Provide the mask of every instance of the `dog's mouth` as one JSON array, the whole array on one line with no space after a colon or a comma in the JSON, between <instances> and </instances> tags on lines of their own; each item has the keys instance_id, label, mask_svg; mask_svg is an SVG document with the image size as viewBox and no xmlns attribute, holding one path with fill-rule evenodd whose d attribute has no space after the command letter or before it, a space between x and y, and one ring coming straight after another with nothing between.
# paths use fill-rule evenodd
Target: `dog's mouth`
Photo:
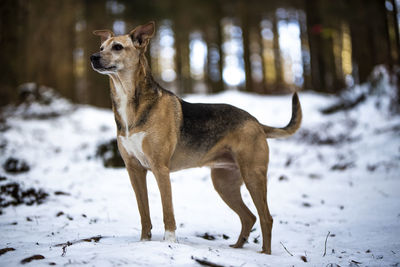
<instances>
[{"instance_id":1,"label":"dog's mouth","mask_svg":"<svg viewBox=\"0 0 400 267\"><path fill-rule=\"evenodd\" d=\"M100 63L96 62L91 62L92 64L93 69L99 72L112 72L117 70L117 67L114 65L106 67L101 65Z\"/></svg>"},{"instance_id":2,"label":"dog's mouth","mask_svg":"<svg viewBox=\"0 0 400 267\"><path fill-rule=\"evenodd\" d=\"M109 67L104 67L103 69L108 71L115 70L118 68L115 66L111 66Z\"/></svg>"}]
</instances>

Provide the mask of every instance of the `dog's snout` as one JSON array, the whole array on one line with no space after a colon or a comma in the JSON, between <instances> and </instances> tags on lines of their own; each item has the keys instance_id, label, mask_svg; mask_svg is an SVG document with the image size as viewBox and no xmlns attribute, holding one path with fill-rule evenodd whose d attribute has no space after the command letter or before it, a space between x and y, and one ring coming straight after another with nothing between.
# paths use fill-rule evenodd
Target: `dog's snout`
<instances>
[{"instance_id":1,"label":"dog's snout","mask_svg":"<svg viewBox=\"0 0 400 267\"><path fill-rule=\"evenodd\" d=\"M92 62L100 60L101 57L99 53L94 53L96 54L91 55L90 59Z\"/></svg>"}]
</instances>

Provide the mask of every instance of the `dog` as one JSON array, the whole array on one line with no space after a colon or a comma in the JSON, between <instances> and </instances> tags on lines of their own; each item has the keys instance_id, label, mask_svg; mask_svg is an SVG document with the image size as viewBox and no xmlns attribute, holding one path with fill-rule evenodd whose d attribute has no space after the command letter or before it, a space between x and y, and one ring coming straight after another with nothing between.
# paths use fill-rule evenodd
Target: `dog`
<instances>
[{"instance_id":1,"label":"dog","mask_svg":"<svg viewBox=\"0 0 400 267\"><path fill-rule=\"evenodd\" d=\"M188 103L169 91L161 87L154 79L145 55L149 43L155 32L155 22L149 22L134 29L128 34L117 36L110 30L97 30L92 33L101 37L100 51L90 56L92 66L95 71L109 76L111 91L112 109L115 115L118 148L127 169L136 197L142 225L141 240L150 240L152 226L150 218L146 180L147 171L152 171L156 179L161 194L165 231L164 240L176 242L175 232L176 224L174 216L170 177L170 172L193 167L209 166L214 187L225 203L239 216L241 223L241 231L237 242L230 247L241 248L247 240L256 218L243 202L240 191L243 181L249 191L258 213L263 237L262 253L271 254L271 234L273 221L267 203L267 170L269 159L269 150L266 138L287 137L295 133L301 124L302 112L298 96L295 92L292 99L292 118L286 127L278 128L263 125L255 118L245 111L227 104L212 104Z\"/></svg>"}]
</instances>

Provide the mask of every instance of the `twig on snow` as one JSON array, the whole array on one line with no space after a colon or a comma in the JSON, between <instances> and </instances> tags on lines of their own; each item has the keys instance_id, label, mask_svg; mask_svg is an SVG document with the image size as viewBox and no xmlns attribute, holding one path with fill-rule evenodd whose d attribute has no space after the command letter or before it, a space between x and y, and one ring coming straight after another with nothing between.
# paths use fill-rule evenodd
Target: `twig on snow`
<instances>
[{"instance_id":1,"label":"twig on snow","mask_svg":"<svg viewBox=\"0 0 400 267\"><path fill-rule=\"evenodd\" d=\"M93 241L97 243L100 239L104 238L104 237L100 235L92 237L72 241L68 241L65 243L56 244L55 247L62 247L62 255L60 256L64 257L65 256L67 251L67 247L78 243L85 242L91 242Z\"/></svg>"},{"instance_id":2,"label":"twig on snow","mask_svg":"<svg viewBox=\"0 0 400 267\"><path fill-rule=\"evenodd\" d=\"M205 257L204 259L200 259L193 256L191 258L195 261L201 265L205 266L216 267L222 267L224 266L208 261Z\"/></svg>"},{"instance_id":3,"label":"twig on snow","mask_svg":"<svg viewBox=\"0 0 400 267\"><path fill-rule=\"evenodd\" d=\"M282 242L280 242L280 243L286 251L290 256L293 256L293 254L289 252L287 248L284 246Z\"/></svg>"},{"instance_id":4,"label":"twig on snow","mask_svg":"<svg viewBox=\"0 0 400 267\"><path fill-rule=\"evenodd\" d=\"M330 232L329 230L325 240L324 251L323 257L327 256L326 255L327 240L330 234Z\"/></svg>"}]
</instances>

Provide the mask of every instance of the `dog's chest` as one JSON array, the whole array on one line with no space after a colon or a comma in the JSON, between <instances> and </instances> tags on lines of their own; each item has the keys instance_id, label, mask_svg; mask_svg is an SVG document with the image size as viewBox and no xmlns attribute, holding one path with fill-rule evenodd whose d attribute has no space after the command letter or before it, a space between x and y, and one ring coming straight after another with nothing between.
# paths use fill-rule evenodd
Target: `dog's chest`
<instances>
[{"instance_id":1,"label":"dog's chest","mask_svg":"<svg viewBox=\"0 0 400 267\"><path fill-rule=\"evenodd\" d=\"M122 122L124 126L125 136L118 136L120 143L129 155L134 157L140 162L142 166L146 168L150 168L149 164L143 151L143 140L146 136L146 132L139 132L131 134L129 132L129 124L130 118L128 117L133 115L130 109L131 109L128 99L127 93L123 90L123 86L117 83L115 87L118 98L118 106L116 111L118 112L121 118Z\"/></svg>"},{"instance_id":2,"label":"dog's chest","mask_svg":"<svg viewBox=\"0 0 400 267\"><path fill-rule=\"evenodd\" d=\"M122 145L126 151L130 156L133 156L138 159L142 166L148 168L150 167L147 160L142 148L143 142L144 137L146 136L146 132L139 132L133 134L129 136L119 136L119 139Z\"/></svg>"},{"instance_id":3,"label":"dog's chest","mask_svg":"<svg viewBox=\"0 0 400 267\"><path fill-rule=\"evenodd\" d=\"M126 94L120 93L119 96L119 101L120 99L119 105L117 109L117 111L119 114L122 120L122 122L124 125L125 131L127 136L129 130L128 117L127 110L128 112L128 100Z\"/></svg>"}]
</instances>

